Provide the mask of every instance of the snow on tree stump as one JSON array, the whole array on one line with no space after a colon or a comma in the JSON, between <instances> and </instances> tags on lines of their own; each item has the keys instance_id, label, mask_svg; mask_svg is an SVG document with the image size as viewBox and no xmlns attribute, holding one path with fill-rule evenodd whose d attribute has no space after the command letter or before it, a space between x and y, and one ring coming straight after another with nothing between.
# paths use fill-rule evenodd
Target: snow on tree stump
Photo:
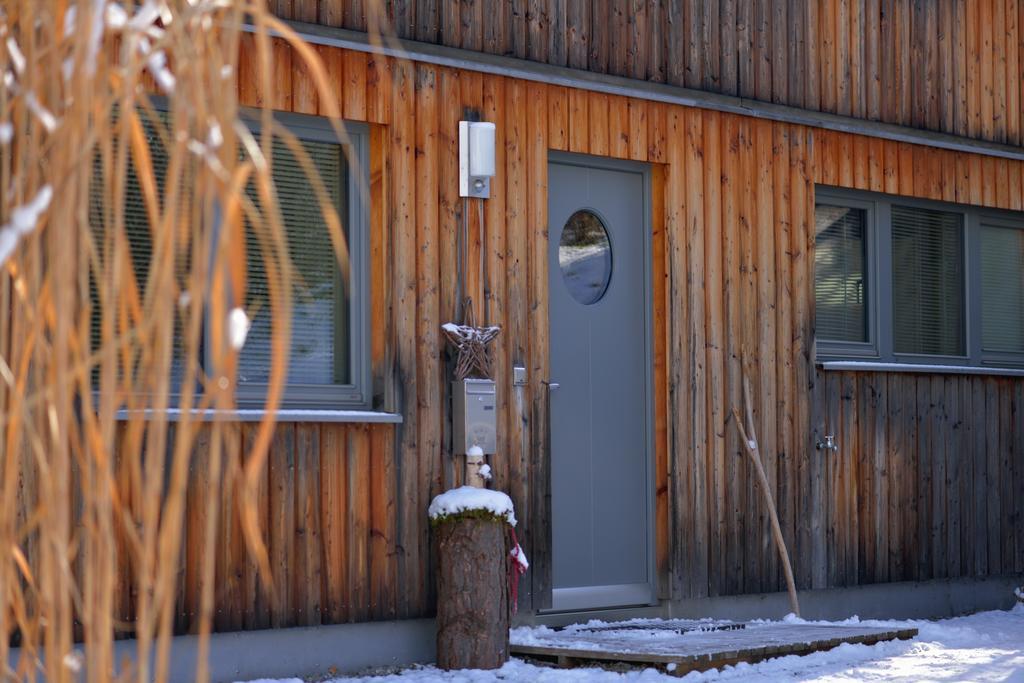
<instances>
[{"instance_id":1,"label":"snow on tree stump","mask_svg":"<svg viewBox=\"0 0 1024 683\"><path fill-rule=\"evenodd\" d=\"M512 502L505 493L465 486L439 495L430 503L429 514L434 530L438 561L437 582L437 666L443 670L466 669L497 669L507 662L509 654L509 617L510 613L509 576L511 559L508 542L508 527L516 523Z\"/></svg>"}]
</instances>

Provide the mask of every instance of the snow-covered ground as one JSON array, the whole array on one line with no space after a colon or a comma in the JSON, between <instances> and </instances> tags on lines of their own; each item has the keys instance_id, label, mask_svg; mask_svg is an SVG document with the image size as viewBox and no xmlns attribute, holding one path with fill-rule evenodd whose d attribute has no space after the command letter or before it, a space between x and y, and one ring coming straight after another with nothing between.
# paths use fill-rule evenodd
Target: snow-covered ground
<instances>
[{"instance_id":1,"label":"snow-covered ground","mask_svg":"<svg viewBox=\"0 0 1024 683\"><path fill-rule=\"evenodd\" d=\"M739 680L836 681L1024 681L1024 604L1009 611L994 611L935 622L921 621L855 621L841 622L892 628L918 628L920 634L915 640L890 642L871 646L843 645L832 650L801 657L791 656L699 674L693 673L681 679L650 670L617 673L596 669L557 669L535 666L515 659L497 671L472 671L444 672L432 667L415 667L387 676L337 679L346 683L481 683L490 681L556 683L598 682ZM298 678L261 683L303 683Z\"/></svg>"}]
</instances>

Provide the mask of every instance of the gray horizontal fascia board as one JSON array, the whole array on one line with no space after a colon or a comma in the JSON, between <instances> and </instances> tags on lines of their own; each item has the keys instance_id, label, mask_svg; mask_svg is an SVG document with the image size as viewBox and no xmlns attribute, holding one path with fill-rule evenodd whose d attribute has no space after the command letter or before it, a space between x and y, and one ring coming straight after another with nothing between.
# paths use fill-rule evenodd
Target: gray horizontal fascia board
<instances>
[{"instance_id":1,"label":"gray horizontal fascia board","mask_svg":"<svg viewBox=\"0 0 1024 683\"><path fill-rule=\"evenodd\" d=\"M546 64L515 58L383 36L375 39L367 33L288 20L287 25L302 38L312 44L336 47L453 68L669 104L706 109L925 146L1024 161L1024 148L948 134L775 104L744 98ZM251 32L256 29L251 25L245 25L244 30Z\"/></svg>"}]
</instances>

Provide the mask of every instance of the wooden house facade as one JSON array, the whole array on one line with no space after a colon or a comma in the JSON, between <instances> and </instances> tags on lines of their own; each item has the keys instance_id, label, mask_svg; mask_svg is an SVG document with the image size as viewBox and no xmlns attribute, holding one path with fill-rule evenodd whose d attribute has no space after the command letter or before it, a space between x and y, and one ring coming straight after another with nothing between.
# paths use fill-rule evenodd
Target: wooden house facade
<instances>
[{"instance_id":1,"label":"wooden house facade","mask_svg":"<svg viewBox=\"0 0 1024 683\"><path fill-rule=\"evenodd\" d=\"M285 18L322 24L306 28L342 92L345 119L370 124L371 356L376 408L403 416L400 424L281 423L266 472L266 533L281 604L269 605L248 573L231 570L248 564L238 534L225 525L217 629L226 630L429 616L432 612L430 531L425 512L432 496L461 482L462 459L452 450L446 348L439 326L456 315L456 234L468 219L467 295L489 305L488 323L502 326L495 345L499 452L490 458L494 488L509 492L518 507L521 540L533 562L522 599L526 614L551 606L550 449L546 381L550 376L548 291L558 276L548 270L548 163L553 151L635 161L651 168L650 208L654 527L658 598L664 601L781 591L784 585L759 493L729 414L742 405L742 376L752 381L757 431L800 590L907 581L1014 575L1024 571L1024 379L1011 373L825 368L815 357L815 191L822 186L1011 211L1024 211L1024 151L981 142L1020 143L1020 71L1017 3L824 3L817 21L786 20L787 12L813 12L813 3L651 3L634 9L614 3L453 3L395 3L387 20L405 38L698 89L957 135L917 140L828 120L817 126L790 122L774 112L739 115L725 106L675 105L666 97L611 95L597 87L553 85L542 77L515 77L461 52L466 69L380 53L354 36L322 26L367 27L358 1L283 5ZM458 196L458 122L468 110L496 124L497 169L489 199L464 202ZM241 103L315 116L319 110L307 72L293 68L288 47L277 45L275 91L263 92L240 72ZM513 386L512 367L526 367L527 385ZM827 434L838 440L835 453L815 448ZM180 617L187 632L190 594L186 589Z\"/></svg>"},{"instance_id":2,"label":"wooden house facade","mask_svg":"<svg viewBox=\"0 0 1024 683\"><path fill-rule=\"evenodd\" d=\"M516 504L519 538L532 562L519 598L522 620L557 607L552 512L562 491L551 483L560 453L553 446L551 291L564 284L551 267L550 242L562 232L549 220L550 191L557 162L613 167L617 162L642 171L644 218L634 236L641 246L646 346L641 345L648 437L630 457L650 478L644 498L654 594L642 604L651 614L712 609L718 597L777 593L785 588L766 513L732 418L748 378L761 450L800 592L889 584L896 597L909 582L969 587L976 579L1017 579L1024 572L1024 367L1011 348L995 362L981 343L985 292L967 300L959 327L962 362L929 362L926 352L910 363L884 341L892 317L893 280L870 286L872 305L888 311L890 322L860 323L877 345L866 353L824 352L816 340L816 238L821 197L850 198L863 217L895 214L902 204L964 215L961 258L974 258L976 223L1024 230L1024 2L1016 0L471 0L386 2L386 16L376 16L359 0L281 0L278 14L316 46L333 83L338 84L345 120L362 125L367 145L367 293L369 417L343 411L323 421L281 417L264 474L260 506L277 599L271 602L247 556L238 519L220 522L214 629L221 632L431 617L431 528L425 510L433 496L462 482L462 460L451 440L451 364L440 325L456 317L460 295L472 297L478 318L502 328L495 344L497 452L491 457L492 487L509 493ZM269 92L246 69L256 50L252 40L243 41L238 83L240 103L304 116L320 117L315 88L283 40L274 43L274 87ZM469 115L496 124L496 173L487 200L459 198L458 122ZM179 633L191 632L198 614L202 505L189 506L177 622ZM196 448L193 492L205 499L202 448ZM131 618L131 572L125 572L119 617ZM399 39L380 43L365 32L387 25ZM1020 297L1024 275L1003 281L1007 297ZM965 287L986 288L970 260ZM240 462L252 430L238 423ZM460 230L469 236L465 264L456 251ZM459 292L455 276L466 272L465 292ZM525 381L514 382L513 368L525 368Z\"/></svg>"}]
</instances>

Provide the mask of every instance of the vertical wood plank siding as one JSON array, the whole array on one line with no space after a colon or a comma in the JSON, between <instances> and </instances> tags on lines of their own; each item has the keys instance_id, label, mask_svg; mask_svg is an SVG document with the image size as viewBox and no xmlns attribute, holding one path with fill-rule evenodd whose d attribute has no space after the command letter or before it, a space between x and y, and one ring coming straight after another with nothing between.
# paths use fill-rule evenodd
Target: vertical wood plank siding
<instances>
[{"instance_id":1,"label":"vertical wood plank siding","mask_svg":"<svg viewBox=\"0 0 1024 683\"><path fill-rule=\"evenodd\" d=\"M523 0L519 3L470 0L444 3L445 11L437 13L437 0L320 0L320 23L364 31L366 10L378 4L398 37L715 92L1013 144L1023 143L1021 19L1024 9L1020 0L841 0L810 2L803 0L681 0L674 2L623 0ZM283 18L316 23L315 14L290 3L281 3L277 9ZM417 16L416 25L402 19L408 14Z\"/></svg>"},{"instance_id":2,"label":"vertical wood plank siding","mask_svg":"<svg viewBox=\"0 0 1024 683\"><path fill-rule=\"evenodd\" d=\"M467 273L486 261L488 280L471 286L478 317L503 327L496 348L501 453L494 457L495 487L511 493L521 520L520 538L534 562L524 606L544 607L550 587L545 395L539 382L547 377L547 150L566 150L653 163L654 378L657 557L662 597L674 599L782 590L782 579L758 491L728 415L741 405L742 376L752 381L756 427L801 589L1015 572L1024 569L1020 475L1024 468L1024 382L1013 378L821 371L813 363L813 212L815 183L1017 209L1024 193L1022 164L719 113L602 95L322 48L350 118L372 123L372 328L375 392L405 417L403 425L279 425L259 503L279 601L271 603L246 555L233 514L219 525L216 628L229 630L421 616L432 613L429 530L425 513L430 497L459 482L447 421L446 354L436 328L455 316L454 238L467 217L476 241L477 207L456 198L456 123L468 106L496 123L498 172L485 208L483 241L471 245ZM194 629L200 591L197 554L202 547L204 449L198 447L193 465L195 505L190 505L177 625L182 633ZM288 48L278 45L275 103L304 112L313 106L305 79L293 75ZM720 35L721 44L750 39L765 61L778 51L757 36L758 24L781 16L767 7L755 11L754 36ZM239 464L253 433L243 424L228 462ZM120 616L132 612L131 568L126 560ZM252 82L239 86L246 106L270 99ZM836 434L841 449L825 455L812 446L822 434ZM572 1L565 20L580 31L592 30ZM528 386L511 387L513 365L528 368ZM883 27L881 43L905 29ZM577 59L575 37L567 45L568 59Z\"/></svg>"}]
</instances>

